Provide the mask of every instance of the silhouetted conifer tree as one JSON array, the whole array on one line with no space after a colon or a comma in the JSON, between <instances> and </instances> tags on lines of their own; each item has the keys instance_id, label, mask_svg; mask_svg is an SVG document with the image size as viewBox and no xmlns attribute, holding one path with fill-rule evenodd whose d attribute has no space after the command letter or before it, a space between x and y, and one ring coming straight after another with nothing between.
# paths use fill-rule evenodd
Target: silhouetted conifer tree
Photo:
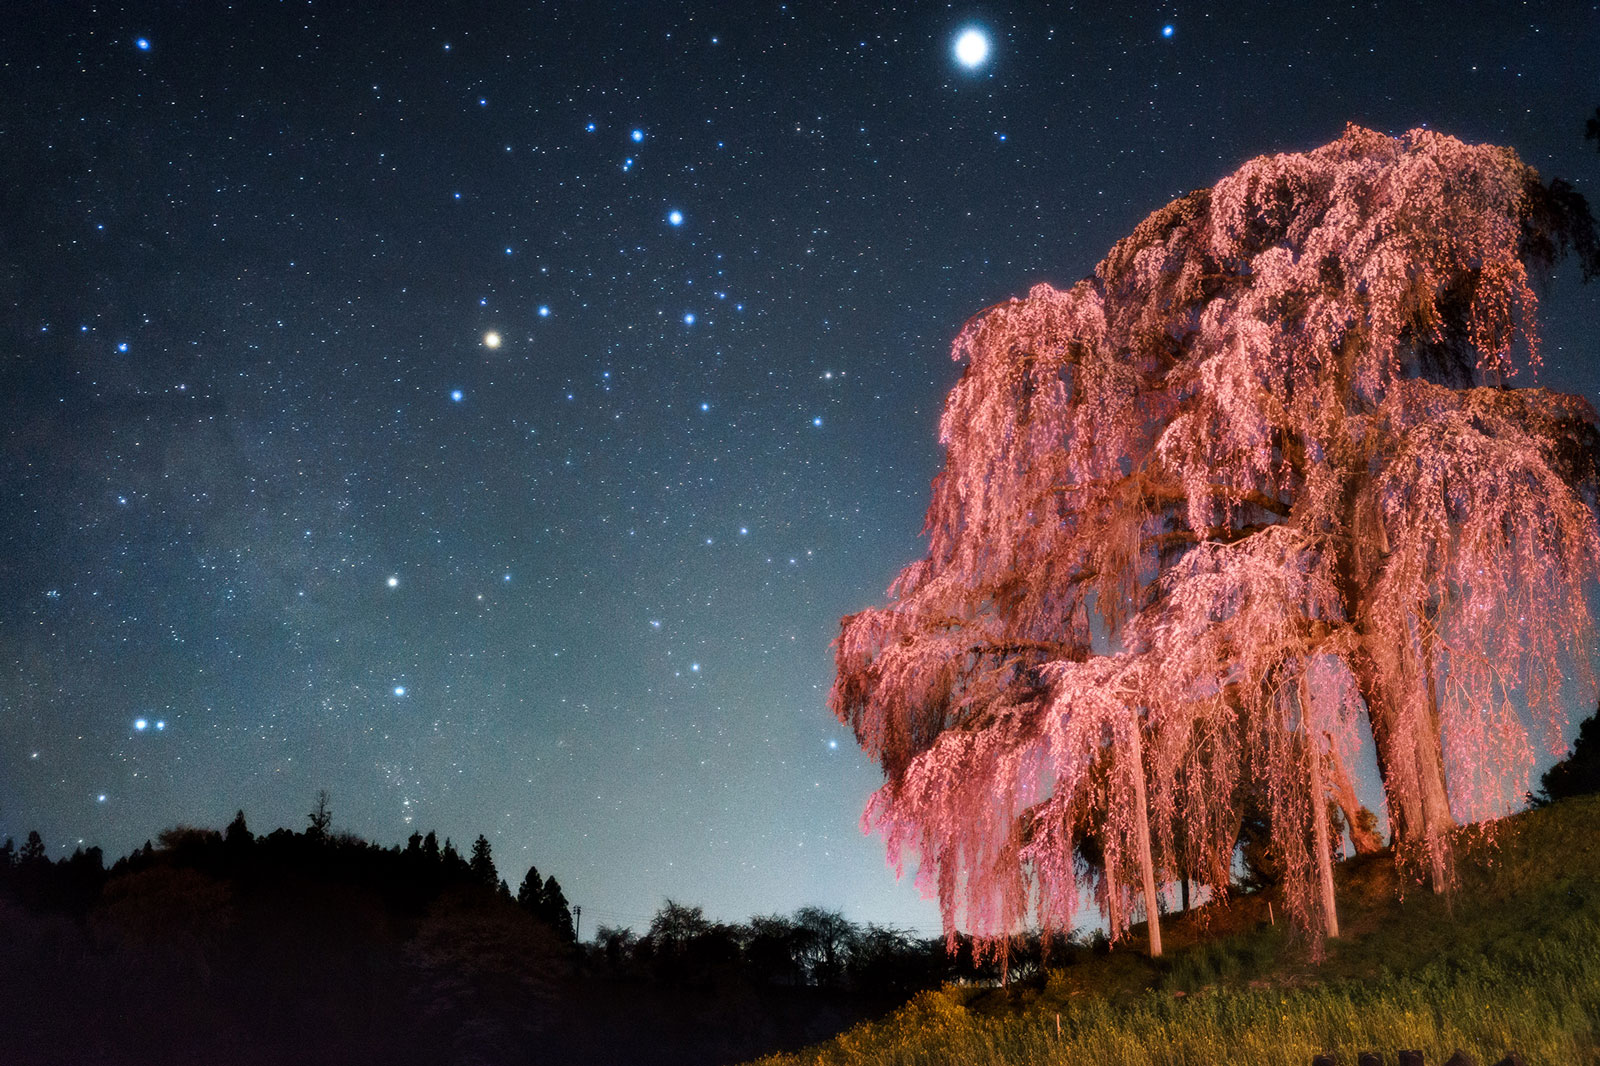
<instances>
[{"instance_id":1,"label":"silhouetted conifer tree","mask_svg":"<svg viewBox=\"0 0 1600 1066\"><path fill-rule=\"evenodd\" d=\"M254 836L248 828L243 811L238 810L235 817L225 830L224 839L230 849L237 849L247 847L254 842Z\"/></svg>"},{"instance_id":2,"label":"silhouetted conifer tree","mask_svg":"<svg viewBox=\"0 0 1600 1066\"><path fill-rule=\"evenodd\" d=\"M567 943L575 943L575 934L570 907L561 887L555 877L551 876L545 882L542 893L542 902L539 916L552 926L562 940Z\"/></svg>"},{"instance_id":3,"label":"silhouetted conifer tree","mask_svg":"<svg viewBox=\"0 0 1600 1066\"><path fill-rule=\"evenodd\" d=\"M537 916L541 910L543 898L543 881L536 866L530 866L527 871L519 887L516 898L518 904Z\"/></svg>"},{"instance_id":4,"label":"silhouetted conifer tree","mask_svg":"<svg viewBox=\"0 0 1600 1066\"><path fill-rule=\"evenodd\" d=\"M469 864L474 879L488 887L493 888L498 880L498 874L493 861L491 844L484 835L479 834L473 844Z\"/></svg>"}]
</instances>

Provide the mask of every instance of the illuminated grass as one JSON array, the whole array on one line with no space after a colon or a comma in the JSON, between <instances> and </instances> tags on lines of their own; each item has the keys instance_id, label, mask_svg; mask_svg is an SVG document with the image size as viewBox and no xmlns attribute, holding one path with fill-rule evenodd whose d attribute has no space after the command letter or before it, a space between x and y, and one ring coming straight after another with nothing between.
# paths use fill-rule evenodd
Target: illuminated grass
<instances>
[{"instance_id":1,"label":"illuminated grass","mask_svg":"<svg viewBox=\"0 0 1600 1066\"><path fill-rule=\"evenodd\" d=\"M1360 1051L1380 1050L1391 1063L1398 1048L1420 1048L1429 1064L1441 1064L1459 1048L1487 1066L1514 1049L1532 1066L1600 1065L1600 928L1600 799L1589 797L1509 819L1494 847L1464 846L1460 891L1451 903L1418 893L1398 901L1392 863L1368 861L1341 870L1341 904L1357 931L1335 944L1322 966L1309 965L1302 945L1254 919L1255 900L1237 900L1229 916L1211 916L1212 935L1230 925L1243 930L1204 941L1195 930L1166 961L1137 963L1124 951L1052 973L1044 985L1024 992L954 987L923 994L895 1014L806 1051L761 1060L762 1066L927 1066L934 1064L1089 1064L1093 1066L1205 1066L1223 1062L1265 1066L1308 1066L1314 1054L1332 1052L1352 1064Z\"/></svg>"}]
</instances>

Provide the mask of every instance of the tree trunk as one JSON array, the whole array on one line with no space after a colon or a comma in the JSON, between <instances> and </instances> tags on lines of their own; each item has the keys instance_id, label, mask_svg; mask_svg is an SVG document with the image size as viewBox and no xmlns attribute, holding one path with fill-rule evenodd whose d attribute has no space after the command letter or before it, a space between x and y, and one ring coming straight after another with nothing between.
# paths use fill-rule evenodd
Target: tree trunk
<instances>
[{"instance_id":1,"label":"tree trunk","mask_svg":"<svg viewBox=\"0 0 1600 1066\"><path fill-rule=\"evenodd\" d=\"M1400 741L1396 708L1390 699L1378 666L1371 653L1363 647L1350 657L1350 665L1362 697L1368 708L1368 720L1373 736L1380 779L1383 785L1392 842L1397 846L1425 839L1424 819L1418 798L1402 785L1400 769L1409 755Z\"/></svg>"},{"instance_id":2,"label":"tree trunk","mask_svg":"<svg viewBox=\"0 0 1600 1066\"><path fill-rule=\"evenodd\" d=\"M1426 828L1426 837L1435 894L1444 892L1449 883L1448 834L1457 826L1450 809L1442 746L1441 721L1434 664L1432 627L1419 622L1420 653L1428 702L1427 729L1414 731L1418 774L1423 790L1422 799Z\"/></svg>"},{"instance_id":3,"label":"tree trunk","mask_svg":"<svg viewBox=\"0 0 1600 1066\"><path fill-rule=\"evenodd\" d=\"M1154 958L1162 955L1158 900L1155 883L1142 752L1142 741L1138 722L1134 721L1129 731L1135 800L1135 824L1136 842L1139 852L1150 947L1150 956Z\"/></svg>"},{"instance_id":4,"label":"tree trunk","mask_svg":"<svg viewBox=\"0 0 1600 1066\"><path fill-rule=\"evenodd\" d=\"M1339 938L1339 929L1336 910L1327 809L1328 800L1325 791L1322 768L1322 757L1313 737L1308 736L1308 753L1311 780L1310 785L1313 808L1313 833L1327 937Z\"/></svg>"},{"instance_id":5,"label":"tree trunk","mask_svg":"<svg viewBox=\"0 0 1600 1066\"><path fill-rule=\"evenodd\" d=\"M1356 854L1372 854L1382 849L1382 841L1372 824L1367 823L1372 817L1371 812L1361 804L1344 763L1335 749L1330 748L1328 755L1331 779L1328 783L1334 799L1344 816Z\"/></svg>"}]
</instances>

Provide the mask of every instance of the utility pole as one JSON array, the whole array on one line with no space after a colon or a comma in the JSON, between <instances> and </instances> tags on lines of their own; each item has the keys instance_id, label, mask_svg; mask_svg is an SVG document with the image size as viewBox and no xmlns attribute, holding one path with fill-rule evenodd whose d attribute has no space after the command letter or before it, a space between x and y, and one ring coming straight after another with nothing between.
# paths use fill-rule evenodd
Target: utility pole
<instances>
[{"instance_id":1,"label":"utility pole","mask_svg":"<svg viewBox=\"0 0 1600 1066\"><path fill-rule=\"evenodd\" d=\"M575 940L581 943L581 905L576 905L573 907L574 919L574 930Z\"/></svg>"}]
</instances>

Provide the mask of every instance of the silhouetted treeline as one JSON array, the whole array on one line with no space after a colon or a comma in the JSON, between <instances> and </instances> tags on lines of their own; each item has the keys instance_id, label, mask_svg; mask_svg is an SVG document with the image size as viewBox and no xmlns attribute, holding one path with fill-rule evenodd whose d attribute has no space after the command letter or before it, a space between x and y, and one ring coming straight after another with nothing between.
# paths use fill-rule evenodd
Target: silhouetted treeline
<instances>
[{"instance_id":1,"label":"silhouetted treeline","mask_svg":"<svg viewBox=\"0 0 1600 1066\"><path fill-rule=\"evenodd\" d=\"M995 962L975 963L969 942L952 957L941 940L846 921L840 913L814 908L732 924L709 921L699 908L668 901L643 933L602 927L587 944L576 944L573 911L558 880L529 867L514 892L496 867L489 841L480 835L464 853L431 832L387 848L333 831L326 796L320 796L303 832L280 829L258 837L240 814L222 830L174 827L107 867L99 849L89 848L52 862L38 833L0 845L0 1061L8 1063L295 1063L534 1062L675 1064L732 1062L813 1042L949 979L991 980L1000 972ZM1038 968L1041 944L1021 944L1009 962L1014 977ZM1053 962L1068 962L1075 948L1058 944Z\"/></svg>"},{"instance_id":2,"label":"silhouetted treeline","mask_svg":"<svg viewBox=\"0 0 1600 1066\"><path fill-rule=\"evenodd\" d=\"M744 923L728 924L707 920L701 908L669 900L656 913L646 933L601 925L587 949L592 973L679 985L712 982L733 977L758 985L849 992L871 1001L902 1001L914 992L953 980L994 981L1008 968L1011 979L1024 979L1039 970L1048 951L1052 962L1065 963L1087 948L1059 937L1047 944L1035 937L1018 939L1006 960L975 959L970 938L958 938L956 953L950 954L942 937L923 938L892 927L852 924L840 912L804 906L791 916L758 916Z\"/></svg>"},{"instance_id":3,"label":"silhouetted treeline","mask_svg":"<svg viewBox=\"0 0 1600 1066\"><path fill-rule=\"evenodd\" d=\"M917 992L954 980L997 982L1006 968L1013 982L1042 978L1046 949L1051 966L1067 966L1106 947L1102 937L1091 943L1056 939L1046 945L1037 936L1019 939L1006 959L975 959L972 940L962 937L952 955L941 937L926 938L886 926L853 924L837 912L808 906L788 916L770 914L731 924L709 920L700 908L668 900L643 932L601 925L584 949L585 1029L595 1035L594 1062L735 1062L774 1050L796 1048L827 1037L864 1018L887 1012Z\"/></svg>"},{"instance_id":4,"label":"silhouetted treeline","mask_svg":"<svg viewBox=\"0 0 1600 1066\"><path fill-rule=\"evenodd\" d=\"M37 832L0 849L0 1062L322 1062L523 1061L530 1046L548 1047L575 969L571 916L558 882L528 871L520 905L497 872L488 840L480 835L467 857L432 833L413 835L405 846L386 848L332 831L324 796L303 832L251 833L241 812L224 831L175 827L106 868L100 849L87 848L52 863Z\"/></svg>"}]
</instances>

